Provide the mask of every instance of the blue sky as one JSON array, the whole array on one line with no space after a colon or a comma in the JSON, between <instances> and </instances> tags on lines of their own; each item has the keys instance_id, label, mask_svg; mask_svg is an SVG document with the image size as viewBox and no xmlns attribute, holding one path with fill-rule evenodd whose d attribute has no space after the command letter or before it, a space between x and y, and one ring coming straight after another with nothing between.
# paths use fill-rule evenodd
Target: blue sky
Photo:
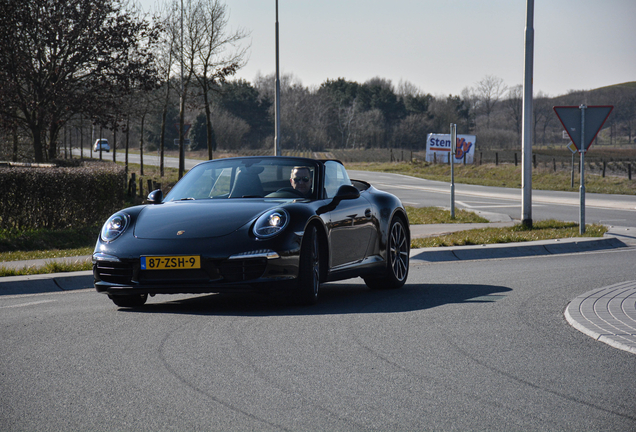
<instances>
[{"instance_id":1,"label":"blue sky","mask_svg":"<svg viewBox=\"0 0 636 432\"><path fill-rule=\"evenodd\" d=\"M435 95L459 94L465 87L473 87L486 75L498 76L509 86L523 84L524 30L526 19L526 0L329 0L279 0L280 52L280 73L292 74L306 86L318 86L327 79L344 78L361 83L373 77L389 78L396 86L401 80L410 82L425 92ZM636 80L636 0L535 0L534 11L535 48L534 53L534 92L555 96L573 89L589 89ZM275 0L225 0L230 13L229 26L250 31L250 56L247 66L239 72L238 77L253 81L257 74L267 75L275 72ZM149 11L154 8L154 0L141 0L142 6Z\"/></svg>"}]
</instances>

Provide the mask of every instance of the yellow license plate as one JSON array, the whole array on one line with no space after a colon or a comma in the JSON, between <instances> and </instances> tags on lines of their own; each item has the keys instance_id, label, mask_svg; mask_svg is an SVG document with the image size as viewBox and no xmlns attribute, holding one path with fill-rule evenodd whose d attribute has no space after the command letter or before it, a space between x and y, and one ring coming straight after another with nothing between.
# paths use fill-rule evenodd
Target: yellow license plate
<instances>
[{"instance_id":1,"label":"yellow license plate","mask_svg":"<svg viewBox=\"0 0 636 432\"><path fill-rule=\"evenodd\" d=\"M163 270L186 269L201 269L200 256L141 256L141 270Z\"/></svg>"}]
</instances>

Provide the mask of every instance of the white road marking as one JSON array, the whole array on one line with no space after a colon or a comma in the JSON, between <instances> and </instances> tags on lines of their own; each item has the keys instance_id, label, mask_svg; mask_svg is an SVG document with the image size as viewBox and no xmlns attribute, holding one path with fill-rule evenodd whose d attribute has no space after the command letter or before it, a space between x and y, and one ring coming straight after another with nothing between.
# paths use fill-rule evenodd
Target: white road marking
<instances>
[{"instance_id":1,"label":"white road marking","mask_svg":"<svg viewBox=\"0 0 636 432\"><path fill-rule=\"evenodd\" d=\"M551 197L545 196L537 196L536 193L533 197L532 206L537 207L540 205L558 205L572 207L580 207L580 199L574 195L570 197L558 196ZM455 192L456 196L481 197L489 197L495 200L504 201L511 201L520 204L522 199L518 194L510 192L483 192L456 190ZM599 209L632 211L632 203L614 202L609 202L606 200L596 200L593 198L588 198L586 202L586 207ZM404 189L414 191L423 191L447 195L451 192L445 188L435 187L426 187L410 185L403 185L387 184L379 182L373 184L381 189L388 189L392 188L399 189Z\"/></svg>"},{"instance_id":2,"label":"white road marking","mask_svg":"<svg viewBox=\"0 0 636 432\"><path fill-rule=\"evenodd\" d=\"M42 301L38 301L25 303L14 305L4 306L0 306L0 310L2 308L12 308L25 307L40 304L54 302L57 300L40 300Z\"/></svg>"}]
</instances>

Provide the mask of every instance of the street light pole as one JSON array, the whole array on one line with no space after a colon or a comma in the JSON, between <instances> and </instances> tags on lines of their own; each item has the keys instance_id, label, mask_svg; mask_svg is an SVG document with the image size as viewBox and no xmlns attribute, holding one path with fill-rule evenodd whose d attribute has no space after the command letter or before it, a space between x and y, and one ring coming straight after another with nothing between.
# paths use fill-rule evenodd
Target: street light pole
<instances>
[{"instance_id":1,"label":"street light pole","mask_svg":"<svg viewBox=\"0 0 636 432\"><path fill-rule=\"evenodd\" d=\"M180 27L181 33L180 37L181 53L180 59L181 63L180 77L181 81L180 109L179 122L179 161L178 178L180 179L184 176L185 166L184 141L184 119L185 111L184 78L184 13L183 0L181 0L181 12Z\"/></svg>"},{"instance_id":2,"label":"street light pole","mask_svg":"<svg viewBox=\"0 0 636 432\"><path fill-rule=\"evenodd\" d=\"M275 130L274 153L275 157L280 155L280 83L279 60L279 33L278 10L278 0L276 0L276 11L275 34L275 47L276 65L275 88Z\"/></svg>"},{"instance_id":3,"label":"street light pole","mask_svg":"<svg viewBox=\"0 0 636 432\"><path fill-rule=\"evenodd\" d=\"M534 39L533 19L534 11L534 0L527 0L527 9L525 35L525 57L524 72L523 95L523 113L522 128L523 132L522 147L522 225L528 228L532 228L532 158L533 92L533 61Z\"/></svg>"}]
</instances>

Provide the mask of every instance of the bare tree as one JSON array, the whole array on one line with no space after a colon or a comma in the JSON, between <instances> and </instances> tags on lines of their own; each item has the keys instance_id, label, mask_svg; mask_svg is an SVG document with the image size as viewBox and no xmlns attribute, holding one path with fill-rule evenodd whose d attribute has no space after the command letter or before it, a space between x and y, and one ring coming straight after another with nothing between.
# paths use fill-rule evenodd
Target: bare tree
<instances>
[{"instance_id":1,"label":"bare tree","mask_svg":"<svg viewBox=\"0 0 636 432\"><path fill-rule=\"evenodd\" d=\"M202 92L206 114L206 123L209 158L211 159L213 148L209 93L215 84L232 75L244 65L247 48L239 48L239 43L248 36L247 32L240 30L226 34L228 15L226 5L219 0L184 0L182 11L180 0L173 0L170 14L166 18L166 24L171 40L179 43L171 43L174 59L183 59L177 63L183 68L183 79L181 83L181 93L179 121L180 127L180 152L179 177L183 176L183 155L184 121L187 97L194 77Z\"/></svg>"},{"instance_id":2,"label":"bare tree","mask_svg":"<svg viewBox=\"0 0 636 432\"><path fill-rule=\"evenodd\" d=\"M408 81L400 80L397 85L396 94L401 97L412 96L420 96L425 93L414 84Z\"/></svg>"},{"instance_id":3,"label":"bare tree","mask_svg":"<svg viewBox=\"0 0 636 432\"><path fill-rule=\"evenodd\" d=\"M356 140L355 125L358 115L361 111L358 97L361 85L356 82L347 81L343 77L336 80L328 80L322 84L317 93L322 96L327 102L331 116L330 124L334 131L334 140L338 140L338 145L344 148L355 145Z\"/></svg>"},{"instance_id":4,"label":"bare tree","mask_svg":"<svg viewBox=\"0 0 636 432\"><path fill-rule=\"evenodd\" d=\"M244 120L237 117L226 111L217 110L212 115L212 119L216 137L224 144L224 148L230 150L239 150L243 145L244 137L250 133L250 125Z\"/></svg>"},{"instance_id":5,"label":"bare tree","mask_svg":"<svg viewBox=\"0 0 636 432\"><path fill-rule=\"evenodd\" d=\"M70 0L62 2L53 2L46 0L0 0L0 85L0 115L14 119L32 134L35 161L43 161L48 137L48 158L54 158L57 152L56 140L60 130L76 113L87 112L104 124L108 123L108 117L117 110L116 103L120 94L129 92L135 87L153 86L157 81L151 49L156 39L156 30L121 0Z\"/></svg>"},{"instance_id":6,"label":"bare tree","mask_svg":"<svg viewBox=\"0 0 636 432\"><path fill-rule=\"evenodd\" d=\"M350 143L352 148L360 147L373 148L387 147L385 123L382 111L378 107L358 114L355 119L352 125L352 138Z\"/></svg>"},{"instance_id":7,"label":"bare tree","mask_svg":"<svg viewBox=\"0 0 636 432\"><path fill-rule=\"evenodd\" d=\"M557 118L553 110L554 101L549 97L540 93L534 97L533 106L534 127L533 132L533 140L535 144L540 140L536 130L541 127L541 143L546 145L546 137L548 129L550 128L552 124L556 124Z\"/></svg>"},{"instance_id":8,"label":"bare tree","mask_svg":"<svg viewBox=\"0 0 636 432\"><path fill-rule=\"evenodd\" d=\"M343 148L348 148L351 142L352 147L355 146L355 133L354 128L357 112L358 114L357 105L357 98L352 101L351 105L346 105L343 100L338 100L336 108L336 126L341 136L341 144Z\"/></svg>"},{"instance_id":9,"label":"bare tree","mask_svg":"<svg viewBox=\"0 0 636 432\"><path fill-rule=\"evenodd\" d=\"M185 168L184 154L185 122L185 112L187 99L195 69L195 63L200 48L203 35L202 23L199 18L202 14L201 4L200 0L183 0L182 4L179 0L174 0L170 8L172 12L166 18L165 25L171 39L178 42L171 45L174 58L179 60L174 65L180 67L180 72L174 74L181 77L180 82L179 135L179 179L183 176Z\"/></svg>"},{"instance_id":10,"label":"bare tree","mask_svg":"<svg viewBox=\"0 0 636 432\"><path fill-rule=\"evenodd\" d=\"M628 138L628 143L634 143L634 135L636 127L636 89L625 86L621 86L614 91L610 100L609 103L615 106L614 112L613 114L620 129Z\"/></svg>"},{"instance_id":11,"label":"bare tree","mask_svg":"<svg viewBox=\"0 0 636 432\"><path fill-rule=\"evenodd\" d=\"M245 65L248 46L240 48L239 44L250 34L242 29L227 34L228 13L226 5L219 0L201 0L201 16L199 16L202 32L202 38L194 64L196 68L195 75L201 89L205 107L208 156L211 161L213 157L214 145L209 94L216 84L224 81L229 76L234 75L236 71Z\"/></svg>"},{"instance_id":12,"label":"bare tree","mask_svg":"<svg viewBox=\"0 0 636 432\"><path fill-rule=\"evenodd\" d=\"M157 63L158 71L165 91L165 95L161 117L160 136L160 141L159 145L160 151L160 176L164 177L164 163L166 128L167 115L170 101L170 94L173 83L172 79L173 69L175 61L174 50L175 45L179 43L179 40L175 39L177 36L169 25L175 20L174 15L178 12L172 7L176 4L169 5L163 2L160 6L159 14L163 16L164 26L162 29L162 37L158 46Z\"/></svg>"},{"instance_id":13,"label":"bare tree","mask_svg":"<svg viewBox=\"0 0 636 432\"><path fill-rule=\"evenodd\" d=\"M490 128L490 116L501 97L505 94L507 87L504 83L503 79L491 75L487 75L482 80L478 82L475 90L475 94L477 97L481 108L485 114L487 119L487 128Z\"/></svg>"},{"instance_id":14,"label":"bare tree","mask_svg":"<svg viewBox=\"0 0 636 432\"><path fill-rule=\"evenodd\" d=\"M414 150L424 149L426 145L426 135L430 132L428 119L426 114L412 114L403 119L395 129L394 136L395 147L408 148Z\"/></svg>"},{"instance_id":15,"label":"bare tree","mask_svg":"<svg viewBox=\"0 0 636 432\"><path fill-rule=\"evenodd\" d=\"M465 129L463 129L466 134L474 130L475 126L475 119L477 111L479 105L479 101L473 89L468 87L466 87L461 91L460 95L465 107L467 112Z\"/></svg>"},{"instance_id":16,"label":"bare tree","mask_svg":"<svg viewBox=\"0 0 636 432\"><path fill-rule=\"evenodd\" d=\"M513 124L514 130L519 140L517 144L521 144L521 132L523 116L522 114L523 100L523 85L517 85L510 88L508 92L508 97L503 102L504 105Z\"/></svg>"}]
</instances>

